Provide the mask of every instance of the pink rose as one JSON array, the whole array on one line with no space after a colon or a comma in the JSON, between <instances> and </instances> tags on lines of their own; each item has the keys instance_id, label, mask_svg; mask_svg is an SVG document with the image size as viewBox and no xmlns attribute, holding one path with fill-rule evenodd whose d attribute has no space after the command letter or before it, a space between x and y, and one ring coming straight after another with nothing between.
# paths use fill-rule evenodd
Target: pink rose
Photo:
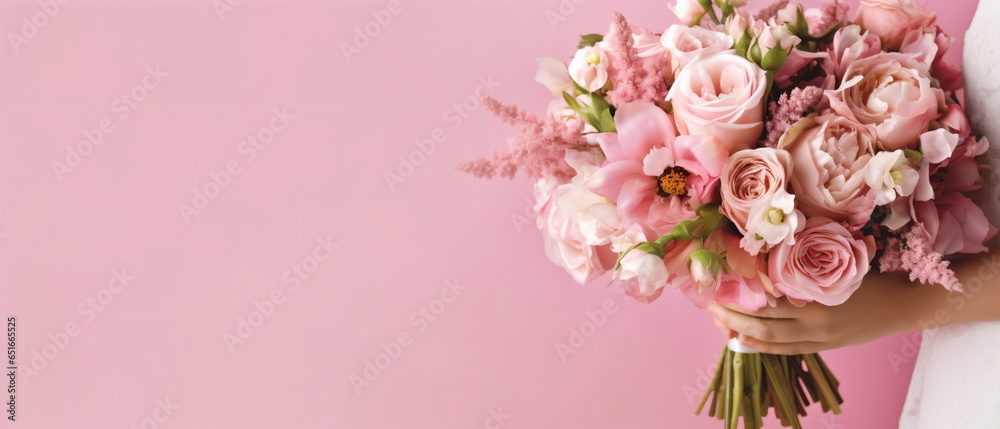
<instances>
[{"instance_id":1,"label":"pink rose","mask_svg":"<svg viewBox=\"0 0 1000 429\"><path fill-rule=\"evenodd\" d=\"M556 201L561 193L569 189L563 186L556 187L556 183L548 179L543 179L535 185L537 224L543 235L546 255L553 263L563 268L581 285L593 280L606 272L615 264L615 255L605 248L588 245L579 225L571 218L564 216Z\"/></svg>"},{"instance_id":2,"label":"pink rose","mask_svg":"<svg viewBox=\"0 0 1000 429\"><path fill-rule=\"evenodd\" d=\"M739 230L745 234L750 210L756 202L763 200L787 188L789 174L792 170L792 155L785 150L766 148L745 150L732 154L721 173L721 191L722 199L721 212L737 225Z\"/></svg>"},{"instance_id":3,"label":"pink rose","mask_svg":"<svg viewBox=\"0 0 1000 429\"><path fill-rule=\"evenodd\" d=\"M712 31L702 27L688 27L680 25L673 25L661 36L661 44L671 53L673 66L675 70L682 68L697 58L711 56L732 48L734 43L733 38L721 32Z\"/></svg>"},{"instance_id":4,"label":"pink rose","mask_svg":"<svg viewBox=\"0 0 1000 429\"><path fill-rule=\"evenodd\" d=\"M851 64L861 59L870 57L881 53L881 42L878 36L869 32L864 32L860 26L854 25L849 25L838 30L828 51L830 56L830 64L833 72L838 78L842 78Z\"/></svg>"},{"instance_id":5,"label":"pink rose","mask_svg":"<svg viewBox=\"0 0 1000 429\"><path fill-rule=\"evenodd\" d=\"M720 140L731 153L752 147L760 137L762 131L767 87L767 73L745 58L728 54L719 54L706 58L702 58L692 62L680 72L667 97L672 103L677 127L681 134L714 136Z\"/></svg>"},{"instance_id":6,"label":"pink rose","mask_svg":"<svg viewBox=\"0 0 1000 429\"><path fill-rule=\"evenodd\" d=\"M776 289L793 299L815 302L829 306L842 305L861 284L869 269L870 259L875 254L875 243L872 237L857 239L848 230L838 223L828 219L817 217L808 220L805 229L795 236L795 244L783 244L773 249L769 259L769 273Z\"/></svg>"},{"instance_id":7,"label":"pink rose","mask_svg":"<svg viewBox=\"0 0 1000 429\"><path fill-rule=\"evenodd\" d=\"M934 23L936 15L926 10L915 0L861 0L859 10L855 22L874 34L878 35L889 50L898 50L902 43L904 37L912 30L927 27Z\"/></svg>"},{"instance_id":8,"label":"pink rose","mask_svg":"<svg viewBox=\"0 0 1000 429\"><path fill-rule=\"evenodd\" d=\"M947 109L944 92L933 85L928 67L908 55L897 53L883 53L856 61L849 66L839 89L827 93L832 109L841 115L860 123L875 125L880 147L887 150L894 150L914 147L918 136L927 131L930 122L940 117Z\"/></svg>"},{"instance_id":9,"label":"pink rose","mask_svg":"<svg viewBox=\"0 0 1000 429\"><path fill-rule=\"evenodd\" d=\"M840 116L828 114L820 116L810 116L800 121L784 135L781 146L791 154L794 167L789 180L801 210L807 217L820 216L847 223L853 229L861 228L870 220L870 216L875 207L874 199L865 180L865 168L875 153L875 133L872 127L858 124Z\"/></svg>"}]
</instances>

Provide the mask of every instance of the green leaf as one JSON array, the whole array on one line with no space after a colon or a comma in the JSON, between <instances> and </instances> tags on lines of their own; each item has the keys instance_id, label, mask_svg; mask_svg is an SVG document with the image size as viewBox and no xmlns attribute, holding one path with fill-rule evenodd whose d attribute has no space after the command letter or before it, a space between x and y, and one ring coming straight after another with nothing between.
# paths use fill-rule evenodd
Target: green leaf
<instances>
[{"instance_id":1,"label":"green leaf","mask_svg":"<svg viewBox=\"0 0 1000 429\"><path fill-rule=\"evenodd\" d=\"M763 69L771 71L779 71L790 53L779 46L775 46L763 56L763 58L760 64Z\"/></svg>"},{"instance_id":2,"label":"green leaf","mask_svg":"<svg viewBox=\"0 0 1000 429\"><path fill-rule=\"evenodd\" d=\"M592 47L604 40L604 36L600 34L589 34L587 35L582 35L578 47L581 49L587 47Z\"/></svg>"},{"instance_id":3,"label":"green leaf","mask_svg":"<svg viewBox=\"0 0 1000 429\"><path fill-rule=\"evenodd\" d=\"M922 161L925 155L920 151L912 149L903 149L905 157L912 160L918 161Z\"/></svg>"}]
</instances>

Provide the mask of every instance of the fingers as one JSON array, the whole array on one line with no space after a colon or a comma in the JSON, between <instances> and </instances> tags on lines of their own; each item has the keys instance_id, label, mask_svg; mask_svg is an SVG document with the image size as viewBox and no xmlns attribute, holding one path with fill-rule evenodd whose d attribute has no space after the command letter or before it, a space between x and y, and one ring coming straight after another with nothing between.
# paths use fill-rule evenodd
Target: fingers
<instances>
[{"instance_id":1,"label":"fingers","mask_svg":"<svg viewBox=\"0 0 1000 429\"><path fill-rule=\"evenodd\" d=\"M761 318L782 319L797 319L802 317L804 313L808 311L808 308L793 305L784 299L777 300L776 306L766 306L757 311L753 312L747 310L735 304L729 303L719 304L729 309L744 314Z\"/></svg>"},{"instance_id":2,"label":"fingers","mask_svg":"<svg viewBox=\"0 0 1000 429\"><path fill-rule=\"evenodd\" d=\"M793 343L812 339L800 321L795 319L767 319L753 316L731 310L716 303L709 308L712 315L719 323L736 332L765 342L782 343Z\"/></svg>"},{"instance_id":3,"label":"fingers","mask_svg":"<svg viewBox=\"0 0 1000 429\"><path fill-rule=\"evenodd\" d=\"M837 347L825 343L805 341L786 343L765 342L754 338L744 336L740 339L740 343L761 353L781 355L796 355L816 353L827 350L832 349Z\"/></svg>"},{"instance_id":4,"label":"fingers","mask_svg":"<svg viewBox=\"0 0 1000 429\"><path fill-rule=\"evenodd\" d=\"M723 335L727 339L735 338L737 334L722 323L717 319L713 318L713 322L717 328Z\"/></svg>"}]
</instances>

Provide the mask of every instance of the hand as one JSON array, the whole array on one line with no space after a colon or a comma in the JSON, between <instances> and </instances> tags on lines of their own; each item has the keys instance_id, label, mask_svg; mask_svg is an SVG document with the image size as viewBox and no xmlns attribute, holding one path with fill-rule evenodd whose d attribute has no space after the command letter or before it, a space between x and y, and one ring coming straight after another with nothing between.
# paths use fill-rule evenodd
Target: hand
<instances>
[{"instance_id":1,"label":"hand","mask_svg":"<svg viewBox=\"0 0 1000 429\"><path fill-rule=\"evenodd\" d=\"M782 298L775 307L766 307L756 312L750 312L735 305L714 303L709 309L717 325L729 339L742 333L741 344L763 353L788 355L805 354L869 342L885 336L916 329L918 320L924 308L922 301L942 299L939 295L930 295L919 292L918 288L934 288L944 290L940 286L911 284L904 276L871 274L866 278L865 282L845 304L833 308L812 302L798 308Z\"/></svg>"}]
</instances>

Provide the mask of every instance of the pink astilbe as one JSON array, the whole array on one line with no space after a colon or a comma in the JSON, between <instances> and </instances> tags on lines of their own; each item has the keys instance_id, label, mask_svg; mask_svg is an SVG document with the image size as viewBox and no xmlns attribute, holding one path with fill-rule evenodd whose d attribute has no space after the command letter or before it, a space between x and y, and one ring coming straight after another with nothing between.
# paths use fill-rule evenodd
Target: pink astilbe
<instances>
[{"instance_id":1,"label":"pink astilbe","mask_svg":"<svg viewBox=\"0 0 1000 429\"><path fill-rule=\"evenodd\" d=\"M583 136L584 123L580 120L565 122L550 114L543 119L527 112L520 111L516 106L503 104L491 96L483 96L483 102L487 109L507 124L517 128L517 134L508 140L509 149L505 151L495 151L489 159L482 158L459 164L458 169L480 178L492 178L496 177L513 178L519 171L532 179L543 177L552 177L561 182L567 182L574 176L574 171L565 161L566 150L586 150L590 147Z\"/></svg>"},{"instance_id":2,"label":"pink astilbe","mask_svg":"<svg viewBox=\"0 0 1000 429\"><path fill-rule=\"evenodd\" d=\"M963 286L957 278L953 270L949 268L950 262L944 260L942 255L934 250L934 246L930 236L922 224L916 223L902 236L902 240L898 238L890 238L880 260L880 272L907 271L911 281L919 281L924 284L938 284L950 291L963 291Z\"/></svg>"},{"instance_id":3,"label":"pink astilbe","mask_svg":"<svg viewBox=\"0 0 1000 429\"><path fill-rule=\"evenodd\" d=\"M768 147L777 147L782 136L796 123L809 113L822 101L824 90L818 87L811 86L804 88L796 88L789 94L783 94L778 101L769 103L770 118L766 124L766 139L763 143Z\"/></svg>"},{"instance_id":4,"label":"pink astilbe","mask_svg":"<svg viewBox=\"0 0 1000 429\"><path fill-rule=\"evenodd\" d=\"M616 13L612 31L607 38L612 53L610 57L612 70L615 70L614 82L614 89L607 94L608 102L617 107L630 103L644 101L660 105L665 100L668 89L667 80L670 75L671 68L668 59L655 57L643 58L639 57L632 34L632 27L624 16L620 13Z\"/></svg>"},{"instance_id":5,"label":"pink astilbe","mask_svg":"<svg viewBox=\"0 0 1000 429\"><path fill-rule=\"evenodd\" d=\"M772 18L776 17L777 13L784 8L789 4L789 0L778 0L766 7L760 10L754 15L756 19L766 22Z\"/></svg>"},{"instance_id":6,"label":"pink astilbe","mask_svg":"<svg viewBox=\"0 0 1000 429\"><path fill-rule=\"evenodd\" d=\"M889 237L886 241L879 260L879 269L881 273L897 272L905 270L902 259L903 257L903 249L904 245L902 240L897 237Z\"/></svg>"},{"instance_id":7,"label":"pink astilbe","mask_svg":"<svg viewBox=\"0 0 1000 429\"><path fill-rule=\"evenodd\" d=\"M847 21L849 6L837 0L825 0L819 8L820 16L812 23L814 27L810 29L810 33L814 35L822 35L828 32L834 27Z\"/></svg>"}]
</instances>

